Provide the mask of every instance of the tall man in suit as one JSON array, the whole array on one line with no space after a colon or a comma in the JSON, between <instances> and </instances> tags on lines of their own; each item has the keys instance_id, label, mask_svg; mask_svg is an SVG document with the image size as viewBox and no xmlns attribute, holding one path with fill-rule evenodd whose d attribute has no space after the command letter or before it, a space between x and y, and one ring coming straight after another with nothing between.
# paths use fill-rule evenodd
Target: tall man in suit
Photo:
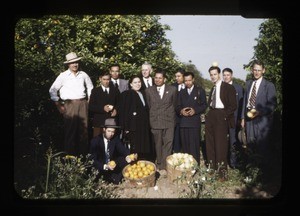
<instances>
[{"instance_id":1,"label":"tall man in suit","mask_svg":"<svg viewBox=\"0 0 300 216\"><path fill-rule=\"evenodd\" d=\"M222 71L223 77L223 81L230 84L235 88L236 94L237 108L234 113L235 123L235 127L229 129L229 140L230 144L229 153L229 165L233 168L237 167L238 165L238 155L239 151L241 154L241 143L239 142L238 135L241 125L241 115L242 111L243 97L244 91L242 86L235 82L233 82L233 72L231 68L224 68Z\"/></svg>"},{"instance_id":2,"label":"tall man in suit","mask_svg":"<svg viewBox=\"0 0 300 216\"><path fill-rule=\"evenodd\" d=\"M111 78L110 85L116 87L119 91L121 94L124 91L129 89L128 82L128 80L122 79L120 77L120 65L118 64L112 64L110 67L109 72L111 76Z\"/></svg>"},{"instance_id":3,"label":"tall man in suit","mask_svg":"<svg viewBox=\"0 0 300 216\"><path fill-rule=\"evenodd\" d=\"M167 79L165 71L160 69L155 72L154 83L155 81L155 85L146 89L145 91L146 95L146 99L149 107L149 112L151 132L152 132L154 139L156 154L156 162L158 169L162 170L166 169L166 157L172 154L172 146L174 134L174 130L176 122L176 115L175 111L177 96L177 89L173 86L165 84L166 79Z\"/></svg>"},{"instance_id":4,"label":"tall man in suit","mask_svg":"<svg viewBox=\"0 0 300 216\"><path fill-rule=\"evenodd\" d=\"M270 132L272 128L273 120L273 113L277 104L276 92L274 84L266 80L263 76L265 72L265 68L264 63L258 60L254 60L251 67L253 79L247 81L246 84L243 104L242 117L242 127L246 127L247 145L253 152L262 156L262 161L256 161L264 168L268 168L267 167L270 158L269 151L270 146L269 140Z\"/></svg>"},{"instance_id":5,"label":"tall man in suit","mask_svg":"<svg viewBox=\"0 0 300 216\"><path fill-rule=\"evenodd\" d=\"M182 148L180 134L180 123L181 117L180 113L176 113L176 123L174 135L173 146L173 152L176 153L181 152ZM185 70L181 68L178 68L175 74L175 80L177 81L172 84L178 91L178 93L183 89L185 88L184 80L184 76Z\"/></svg>"},{"instance_id":6,"label":"tall man in suit","mask_svg":"<svg viewBox=\"0 0 300 216\"><path fill-rule=\"evenodd\" d=\"M229 146L227 136L229 128L234 128L235 124L234 113L237 107L236 100L236 93L234 87L228 83L222 82L220 73L222 72L218 66L212 66L208 69L210 76L211 80L214 84L214 86L211 90L209 98L209 104L210 108L207 114L206 121L205 131L206 139L206 143L207 159L210 164L212 169L219 170L218 174L221 181L227 180L227 169L228 161L227 163L228 148Z\"/></svg>"},{"instance_id":7,"label":"tall man in suit","mask_svg":"<svg viewBox=\"0 0 300 216\"><path fill-rule=\"evenodd\" d=\"M150 63L146 62L142 65L141 70L141 79L142 83L141 81L142 86L141 87L141 91L143 91L147 88L152 87L150 86L154 85L154 80L152 76L151 78L152 70L152 65Z\"/></svg>"},{"instance_id":8,"label":"tall man in suit","mask_svg":"<svg viewBox=\"0 0 300 216\"><path fill-rule=\"evenodd\" d=\"M186 88L182 90L178 93L178 97L176 111L181 116L180 127L180 134L183 152L184 153L192 154L194 158L200 166L200 130L201 126L200 115L206 111L207 105L206 98L206 94L203 88L194 85L194 73L190 72L184 72L184 80Z\"/></svg>"},{"instance_id":9,"label":"tall man in suit","mask_svg":"<svg viewBox=\"0 0 300 216\"><path fill-rule=\"evenodd\" d=\"M115 132L116 128L120 128L118 127L115 118L107 118L103 126L103 133L95 137L91 140L90 153L91 154L90 159L93 160L93 165L99 172L99 177L103 175L103 179L110 183L119 184L122 179L122 170L127 164L131 162L129 155L129 151L121 141L118 136L115 136Z\"/></svg>"}]
</instances>

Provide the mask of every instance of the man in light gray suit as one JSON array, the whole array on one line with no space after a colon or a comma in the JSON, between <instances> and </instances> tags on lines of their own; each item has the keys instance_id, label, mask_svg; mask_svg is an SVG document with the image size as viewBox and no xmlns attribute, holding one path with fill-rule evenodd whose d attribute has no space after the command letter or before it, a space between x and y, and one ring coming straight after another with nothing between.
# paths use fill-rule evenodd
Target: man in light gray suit
<instances>
[{"instance_id":1,"label":"man in light gray suit","mask_svg":"<svg viewBox=\"0 0 300 216\"><path fill-rule=\"evenodd\" d=\"M112 64L110 67L109 71L111 75L110 87L112 84L115 87L119 89L120 93L122 93L124 91L129 89L128 82L128 80L122 79L120 77L120 65L118 64Z\"/></svg>"},{"instance_id":2,"label":"man in light gray suit","mask_svg":"<svg viewBox=\"0 0 300 216\"><path fill-rule=\"evenodd\" d=\"M174 130L176 123L176 118L175 109L177 101L177 89L173 86L165 84L166 78L166 72L160 69L155 72L154 82L156 84L150 87L145 90L146 95L146 99L149 106L149 112L151 132L152 132L154 138L156 155L156 165L159 170L166 170L166 157L172 154L172 146L174 134Z\"/></svg>"},{"instance_id":3,"label":"man in light gray suit","mask_svg":"<svg viewBox=\"0 0 300 216\"><path fill-rule=\"evenodd\" d=\"M273 113L277 104L276 92L274 84L266 80L263 76L265 72L264 64L260 61L254 60L251 67L252 71L253 79L247 81L246 84L243 104L242 117L242 121L241 126L246 127L247 143L248 147L255 153L261 156L261 161L255 161L263 170L267 169L270 162L270 149L269 142L270 134L273 124Z\"/></svg>"}]
</instances>

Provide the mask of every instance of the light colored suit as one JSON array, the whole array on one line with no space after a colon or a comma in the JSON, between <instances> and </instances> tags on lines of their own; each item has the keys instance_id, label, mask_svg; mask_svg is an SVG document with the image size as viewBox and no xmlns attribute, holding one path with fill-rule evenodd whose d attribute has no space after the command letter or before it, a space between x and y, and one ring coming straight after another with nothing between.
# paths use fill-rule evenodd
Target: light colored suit
<instances>
[{"instance_id":1,"label":"light colored suit","mask_svg":"<svg viewBox=\"0 0 300 216\"><path fill-rule=\"evenodd\" d=\"M172 153L172 146L174 134L174 130L176 123L176 116L175 109L177 101L177 89L173 86L165 84L164 94L162 98L160 98L159 94L155 85L150 87L145 90L146 98L149 108L150 125L152 134L153 134L155 144L157 165L159 169L166 169L166 157Z\"/></svg>"},{"instance_id":2,"label":"light colored suit","mask_svg":"<svg viewBox=\"0 0 300 216\"><path fill-rule=\"evenodd\" d=\"M119 79L118 90L119 88L120 93L124 92L124 91L129 89L128 80L123 79ZM115 85L115 81L113 79L109 82L113 85Z\"/></svg>"}]
</instances>

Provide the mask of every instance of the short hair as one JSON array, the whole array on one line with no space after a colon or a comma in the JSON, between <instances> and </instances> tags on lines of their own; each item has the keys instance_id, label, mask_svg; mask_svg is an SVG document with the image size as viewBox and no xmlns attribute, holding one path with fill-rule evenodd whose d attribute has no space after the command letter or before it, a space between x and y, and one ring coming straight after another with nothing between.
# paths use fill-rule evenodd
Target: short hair
<instances>
[{"instance_id":1,"label":"short hair","mask_svg":"<svg viewBox=\"0 0 300 216\"><path fill-rule=\"evenodd\" d=\"M253 68L255 64L258 65L262 66L262 68L265 68L265 66L263 62L259 60L255 59L256 60L253 60L251 64L251 68Z\"/></svg>"},{"instance_id":2,"label":"short hair","mask_svg":"<svg viewBox=\"0 0 300 216\"><path fill-rule=\"evenodd\" d=\"M183 76L186 71L185 70L185 69L182 68L178 68L175 73L179 73L178 72L182 74Z\"/></svg>"},{"instance_id":3,"label":"short hair","mask_svg":"<svg viewBox=\"0 0 300 216\"><path fill-rule=\"evenodd\" d=\"M107 71L101 71L99 75L99 77L107 76L111 77L111 74Z\"/></svg>"},{"instance_id":4,"label":"short hair","mask_svg":"<svg viewBox=\"0 0 300 216\"><path fill-rule=\"evenodd\" d=\"M146 62L141 65L143 66L149 66L150 68L151 69L152 69L152 65L150 63Z\"/></svg>"},{"instance_id":5,"label":"short hair","mask_svg":"<svg viewBox=\"0 0 300 216\"><path fill-rule=\"evenodd\" d=\"M111 64L109 68L111 69L113 67L119 67L119 70L121 68L119 64L118 63L115 63Z\"/></svg>"},{"instance_id":6,"label":"short hair","mask_svg":"<svg viewBox=\"0 0 300 216\"><path fill-rule=\"evenodd\" d=\"M221 71L223 72L221 73L228 72L232 74L233 74L233 72L231 68L225 68Z\"/></svg>"},{"instance_id":7,"label":"short hair","mask_svg":"<svg viewBox=\"0 0 300 216\"><path fill-rule=\"evenodd\" d=\"M159 73L163 75L164 78L168 78L167 77L166 73L163 69L159 68L155 70L155 74Z\"/></svg>"},{"instance_id":8,"label":"short hair","mask_svg":"<svg viewBox=\"0 0 300 216\"><path fill-rule=\"evenodd\" d=\"M185 72L184 75L184 77L188 76L192 76L193 79L195 76L193 72Z\"/></svg>"},{"instance_id":9,"label":"short hair","mask_svg":"<svg viewBox=\"0 0 300 216\"><path fill-rule=\"evenodd\" d=\"M221 69L217 66L211 66L208 71L210 74L210 71L215 70L217 70L220 75Z\"/></svg>"}]
</instances>

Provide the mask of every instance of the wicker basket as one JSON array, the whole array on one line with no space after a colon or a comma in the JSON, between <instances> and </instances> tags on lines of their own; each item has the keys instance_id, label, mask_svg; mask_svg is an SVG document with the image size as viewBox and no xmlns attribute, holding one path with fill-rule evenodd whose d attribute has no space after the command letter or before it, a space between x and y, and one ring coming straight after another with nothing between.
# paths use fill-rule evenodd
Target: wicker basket
<instances>
[{"instance_id":1,"label":"wicker basket","mask_svg":"<svg viewBox=\"0 0 300 216\"><path fill-rule=\"evenodd\" d=\"M123 176L126 181L128 181L131 186L136 187L151 187L155 186L156 174L156 168L155 164L149 161L141 160L139 162L143 162L147 165L148 164L150 164L154 166L154 172L147 176L142 178L137 179L133 179L128 177L125 177L125 172L127 169L131 164L128 164L122 171ZM138 163L137 162L133 162L136 163Z\"/></svg>"},{"instance_id":2,"label":"wicker basket","mask_svg":"<svg viewBox=\"0 0 300 216\"><path fill-rule=\"evenodd\" d=\"M194 168L186 169L179 169L179 167L174 167L169 161L172 156L173 155L169 155L166 159L166 161L167 167L166 165L167 173L167 177L169 182L172 183L186 183L186 181L191 179L195 172L196 171L192 169ZM193 162L196 166L197 165L197 161L193 158Z\"/></svg>"}]
</instances>

